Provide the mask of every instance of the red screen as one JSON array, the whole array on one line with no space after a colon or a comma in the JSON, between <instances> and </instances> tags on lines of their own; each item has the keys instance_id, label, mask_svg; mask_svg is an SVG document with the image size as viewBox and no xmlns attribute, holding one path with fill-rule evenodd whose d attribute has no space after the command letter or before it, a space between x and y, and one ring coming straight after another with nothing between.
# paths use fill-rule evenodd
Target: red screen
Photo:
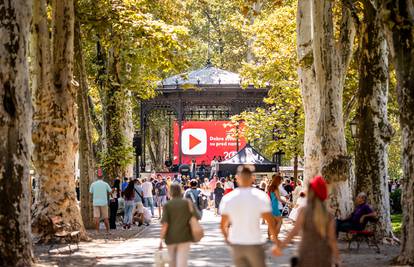
<instances>
[{"instance_id":1,"label":"red screen","mask_svg":"<svg viewBox=\"0 0 414 267\"><path fill-rule=\"evenodd\" d=\"M174 156L173 160L174 164L179 164L179 148L182 152L182 164L190 164L191 160L194 158L199 165L203 160L208 166L214 157L221 156L225 160L233 156L237 153L237 146L236 139L232 134L232 129L235 127L228 121L184 121L182 124L182 144L179 144L179 132L178 123L174 121ZM245 143L244 138L239 138L239 150L244 147Z\"/></svg>"}]
</instances>

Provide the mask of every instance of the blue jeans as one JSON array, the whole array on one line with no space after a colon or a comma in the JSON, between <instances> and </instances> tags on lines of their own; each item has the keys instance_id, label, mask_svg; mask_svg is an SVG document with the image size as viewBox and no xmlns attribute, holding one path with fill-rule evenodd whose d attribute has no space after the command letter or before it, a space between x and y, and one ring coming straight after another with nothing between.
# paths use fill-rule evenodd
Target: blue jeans
<instances>
[{"instance_id":1,"label":"blue jeans","mask_svg":"<svg viewBox=\"0 0 414 267\"><path fill-rule=\"evenodd\" d=\"M146 207L150 207L151 213L153 217L154 215L154 206L153 197L144 197L144 206Z\"/></svg>"},{"instance_id":2,"label":"blue jeans","mask_svg":"<svg viewBox=\"0 0 414 267\"><path fill-rule=\"evenodd\" d=\"M132 218L133 214L132 214L134 206L134 204L126 203L125 202L124 213L124 223L125 225L129 225L132 224Z\"/></svg>"}]
</instances>

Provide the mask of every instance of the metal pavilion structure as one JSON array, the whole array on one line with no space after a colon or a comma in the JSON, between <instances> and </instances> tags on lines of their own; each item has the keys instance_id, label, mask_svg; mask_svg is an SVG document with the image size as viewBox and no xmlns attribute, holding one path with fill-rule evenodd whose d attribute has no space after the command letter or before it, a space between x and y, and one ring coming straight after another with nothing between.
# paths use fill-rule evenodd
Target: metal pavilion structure
<instances>
[{"instance_id":1,"label":"metal pavilion structure","mask_svg":"<svg viewBox=\"0 0 414 267\"><path fill-rule=\"evenodd\" d=\"M141 168L145 167L146 152L145 145L147 140L145 140L149 115L154 111L164 111L166 116L170 116L177 121L179 130L179 143L181 146L181 126L184 120L229 120L231 116L235 115L247 110L252 110L265 105L263 100L268 94L269 88L255 88L251 86L242 89L241 82L241 78L239 74L214 67L212 64L208 63L205 67L186 73L179 74L168 78L162 81L156 90L158 94L155 98L147 100L141 102L140 118L141 126L141 131L140 133L142 145ZM179 156L179 164L181 164L182 153L180 148ZM169 154L171 158L171 148Z\"/></svg>"}]
</instances>

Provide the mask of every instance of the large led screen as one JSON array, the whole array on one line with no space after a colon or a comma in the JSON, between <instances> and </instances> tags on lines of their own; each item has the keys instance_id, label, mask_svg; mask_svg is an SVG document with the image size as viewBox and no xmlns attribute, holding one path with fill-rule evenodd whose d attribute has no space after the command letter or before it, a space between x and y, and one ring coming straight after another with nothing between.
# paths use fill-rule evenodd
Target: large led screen
<instances>
[{"instance_id":1,"label":"large led screen","mask_svg":"<svg viewBox=\"0 0 414 267\"><path fill-rule=\"evenodd\" d=\"M194 157L198 165L203 161L208 165L209 165L214 156L221 156L225 160L233 156L237 153L237 140L232 133L233 125L228 121L184 121L182 124L181 138L182 142L179 145L179 132L178 123L174 121L174 164L179 164L179 151L182 150L182 163L189 164ZM243 148L246 142L243 138L239 138L239 149Z\"/></svg>"}]
</instances>

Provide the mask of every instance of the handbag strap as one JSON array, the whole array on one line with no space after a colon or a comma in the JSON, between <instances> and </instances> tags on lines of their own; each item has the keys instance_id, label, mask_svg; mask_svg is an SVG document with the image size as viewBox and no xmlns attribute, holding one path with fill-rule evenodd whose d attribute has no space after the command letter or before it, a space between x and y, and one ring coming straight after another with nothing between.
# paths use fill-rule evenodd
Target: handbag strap
<instances>
[{"instance_id":1,"label":"handbag strap","mask_svg":"<svg viewBox=\"0 0 414 267\"><path fill-rule=\"evenodd\" d=\"M144 199L142 194L140 194L138 190L134 187L134 190L140 197L142 201Z\"/></svg>"}]
</instances>

